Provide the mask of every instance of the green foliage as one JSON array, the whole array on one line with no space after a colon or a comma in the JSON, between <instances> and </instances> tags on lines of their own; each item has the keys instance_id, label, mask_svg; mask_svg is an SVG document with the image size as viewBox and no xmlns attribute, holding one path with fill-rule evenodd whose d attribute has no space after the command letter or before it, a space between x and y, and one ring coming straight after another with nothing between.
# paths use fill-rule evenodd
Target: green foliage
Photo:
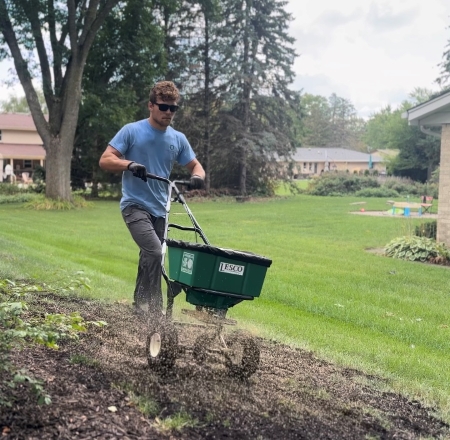
<instances>
[{"instance_id":1,"label":"green foliage","mask_svg":"<svg viewBox=\"0 0 450 440\"><path fill-rule=\"evenodd\" d=\"M301 95L302 129L297 138L299 143L305 146L312 146L323 147L331 145L338 147L344 147L361 151L366 151L365 147L362 143L362 137L365 125L364 119L358 118L356 110L352 103L348 100L337 96L336 94L332 94L328 99L322 96L307 94Z\"/></svg>"},{"instance_id":2,"label":"green foliage","mask_svg":"<svg viewBox=\"0 0 450 440\"><path fill-rule=\"evenodd\" d=\"M69 210L81 208L91 207L92 204L79 195L73 195L72 200L68 201L59 199L49 199L42 195L35 197L25 204L26 208L37 210Z\"/></svg>"},{"instance_id":3,"label":"green foliage","mask_svg":"<svg viewBox=\"0 0 450 440\"><path fill-rule=\"evenodd\" d=\"M406 236L404 237L400 237L390 241L385 248L385 255L389 257L412 261L418 261L425 262L430 261L435 262L437 260L443 263L446 262L450 263L450 255L449 251L444 244L439 244L434 240L424 236Z\"/></svg>"},{"instance_id":4,"label":"green foliage","mask_svg":"<svg viewBox=\"0 0 450 440\"><path fill-rule=\"evenodd\" d=\"M450 40L448 40L443 55L441 64L438 66L442 69L440 71L440 75L437 79L436 82L442 87L448 91L449 86L450 82Z\"/></svg>"},{"instance_id":5,"label":"green foliage","mask_svg":"<svg viewBox=\"0 0 450 440\"><path fill-rule=\"evenodd\" d=\"M424 185L407 178L402 179L392 178L387 178L383 184L387 188L391 189L395 191L399 194L403 196L412 195L419 196L424 194Z\"/></svg>"},{"instance_id":6,"label":"green foliage","mask_svg":"<svg viewBox=\"0 0 450 440\"><path fill-rule=\"evenodd\" d=\"M77 339L80 332L84 332L89 324L100 326L106 325L104 321L85 322L77 311L68 315L55 313L42 316L38 314L33 314L28 305L28 299L30 294L44 291L46 286L27 282L16 282L6 279L0 279L0 373L7 377L4 383L10 387L14 387L20 383L29 383L36 396L39 404L47 404L51 402L50 396L45 393L41 381L30 376L23 370L13 365L10 359L11 351L15 349L19 349L27 345L41 345L57 350L59 341L65 339ZM77 282L71 279L68 285L70 289L74 284L79 287L87 283L82 279ZM6 400L0 392L0 405L11 406L11 402Z\"/></svg>"},{"instance_id":7,"label":"green foliage","mask_svg":"<svg viewBox=\"0 0 450 440\"><path fill-rule=\"evenodd\" d=\"M35 200L37 196L36 194L26 193L18 193L20 194L8 195L0 195L0 204L13 203L31 203Z\"/></svg>"},{"instance_id":8,"label":"green foliage","mask_svg":"<svg viewBox=\"0 0 450 440\"><path fill-rule=\"evenodd\" d=\"M436 240L437 234L437 222L438 221L434 220L432 221L423 223L415 227L415 235L421 237L425 237Z\"/></svg>"},{"instance_id":9,"label":"green foliage","mask_svg":"<svg viewBox=\"0 0 450 440\"><path fill-rule=\"evenodd\" d=\"M377 188L380 186L376 179L371 177L355 175L349 175L345 173L323 173L321 176L311 180L306 192L308 194L322 196L335 196L353 194L363 189L373 188Z\"/></svg>"},{"instance_id":10,"label":"green foliage","mask_svg":"<svg viewBox=\"0 0 450 440\"><path fill-rule=\"evenodd\" d=\"M12 184L8 183L0 183L0 204L13 203L22 203L29 202L35 199L36 195L32 193L30 188L24 189L26 188L21 188L17 185Z\"/></svg>"},{"instance_id":11,"label":"green foliage","mask_svg":"<svg viewBox=\"0 0 450 440\"><path fill-rule=\"evenodd\" d=\"M157 401L152 398L136 394L132 391L129 391L129 395L131 402L137 406L139 410L144 416L153 418L157 416L161 411L161 409Z\"/></svg>"},{"instance_id":12,"label":"green foliage","mask_svg":"<svg viewBox=\"0 0 450 440\"><path fill-rule=\"evenodd\" d=\"M16 185L9 183L0 183L0 195L8 195L8 196L26 193L28 191Z\"/></svg>"},{"instance_id":13,"label":"green foliage","mask_svg":"<svg viewBox=\"0 0 450 440\"><path fill-rule=\"evenodd\" d=\"M399 154L388 163L388 171L394 175L411 177L415 180L425 181L431 179L431 174L438 165L440 158L440 142L437 138L427 135L420 131L419 127L413 127L408 125L408 121L401 116L404 112L423 99L424 90L416 90L412 102L405 101L400 108L393 110L389 105L374 115L367 123L364 141L374 149L392 149L399 150Z\"/></svg>"},{"instance_id":14,"label":"green foliage","mask_svg":"<svg viewBox=\"0 0 450 440\"><path fill-rule=\"evenodd\" d=\"M190 427L194 427L198 424L198 420L191 417L190 415L183 411L181 411L171 416L161 419L156 416L153 426L159 431L164 433L168 433L172 431L180 431L184 428Z\"/></svg>"},{"instance_id":15,"label":"green foliage","mask_svg":"<svg viewBox=\"0 0 450 440\"><path fill-rule=\"evenodd\" d=\"M410 198L414 196L419 198L425 194L435 196L438 188L436 184L423 184L419 182L415 182L407 178L401 178L391 177L379 181L375 177L366 175L362 176L355 173L351 175L346 173L323 173L322 175L311 180L306 190L306 194L325 196L339 196L352 194L361 197L386 197L393 198L401 196Z\"/></svg>"},{"instance_id":16,"label":"green foliage","mask_svg":"<svg viewBox=\"0 0 450 440\"><path fill-rule=\"evenodd\" d=\"M382 187L374 188L367 188L356 191L355 196L360 197L373 197L394 198L399 197L399 193L396 191L392 189L381 186Z\"/></svg>"},{"instance_id":17,"label":"green foliage","mask_svg":"<svg viewBox=\"0 0 450 440\"><path fill-rule=\"evenodd\" d=\"M99 158L111 139L122 126L131 121L148 117L147 107L149 88L165 71L160 62L163 48L162 31L157 22L157 15L149 3L133 0L113 9L100 30L90 52L83 76L83 99L81 104L71 169L71 185L74 190L85 189L85 182L110 183L120 181L120 174L103 172L98 165Z\"/></svg>"},{"instance_id":18,"label":"green foliage","mask_svg":"<svg viewBox=\"0 0 450 440\"><path fill-rule=\"evenodd\" d=\"M219 83L221 90L221 98L226 101L226 105L222 105L213 122L217 128L211 160L215 160L214 178L221 181L219 186L238 187L242 196L265 184L273 170L269 163L275 154L284 155L293 149L292 123L293 115L286 110L297 105L298 93L290 91L289 86L294 78L292 68L296 55L293 45L295 40L287 34L292 16L284 8L284 3L267 0L256 2L245 0L243 3L227 2L224 7L224 18L219 31L222 36L223 48L222 73Z\"/></svg>"}]
</instances>

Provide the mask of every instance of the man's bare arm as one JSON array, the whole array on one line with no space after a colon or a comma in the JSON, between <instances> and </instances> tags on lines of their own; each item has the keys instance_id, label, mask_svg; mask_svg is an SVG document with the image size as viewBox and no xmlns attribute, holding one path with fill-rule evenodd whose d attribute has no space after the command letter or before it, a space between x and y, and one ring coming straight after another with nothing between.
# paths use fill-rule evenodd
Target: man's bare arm
<instances>
[{"instance_id":1,"label":"man's bare arm","mask_svg":"<svg viewBox=\"0 0 450 440\"><path fill-rule=\"evenodd\" d=\"M102 155L99 161L100 168L107 171L116 172L120 172L128 170L128 166L132 161L127 160L123 158L120 152L111 146L109 144L108 146Z\"/></svg>"},{"instance_id":2,"label":"man's bare arm","mask_svg":"<svg viewBox=\"0 0 450 440\"><path fill-rule=\"evenodd\" d=\"M205 180L205 172L202 166L198 160L194 159L186 165L186 167L190 172L192 176L195 175L200 177Z\"/></svg>"}]
</instances>

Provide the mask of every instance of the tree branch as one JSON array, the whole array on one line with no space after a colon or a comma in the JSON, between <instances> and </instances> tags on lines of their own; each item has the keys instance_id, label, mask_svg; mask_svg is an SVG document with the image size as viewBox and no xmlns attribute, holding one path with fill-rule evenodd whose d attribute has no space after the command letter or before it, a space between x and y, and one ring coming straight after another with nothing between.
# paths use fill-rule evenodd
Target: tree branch
<instances>
[{"instance_id":1,"label":"tree branch","mask_svg":"<svg viewBox=\"0 0 450 440\"><path fill-rule=\"evenodd\" d=\"M100 2L100 0L91 0L89 7L85 15L84 22L83 31L79 39L80 45L83 45L87 35L92 25L95 20L97 13L97 9Z\"/></svg>"},{"instance_id":2,"label":"tree branch","mask_svg":"<svg viewBox=\"0 0 450 440\"><path fill-rule=\"evenodd\" d=\"M25 13L30 23L39 59L42 77L44 95L48 109L51 111L53 94L52 81L47 53L42 35L40 21L38 15L39 8L35 0L28 2L22 2Z\"/></svg>"},{"instance_id":3,"label":"tree branch","mask_svg":"<svg viewBox=\"0 0 450 440\"><path fill-rule=\"evenodd\" d=\"M58 41L56 33L56 21L54 5L54 0L48 0L48 19L50 39L54 58L53 61L54 87L54 93L59 94L60 89L62 81L62 50L61 43ZM64 41L66 35L65 33L63 41ZM64 34L62 31L62 35Z\"/></svg>"},{"instance_id":4,"label":"tree branch","mask_svg":"<svg viewBox=\"0 0 450 440\"><path fill-rule=\"evenodd\" d=\"M78 38L76 22L76 5L74 0L68 0L68 26L70 42L72 54L76 59L78 52Z\"/></svg>"}]
</instances>

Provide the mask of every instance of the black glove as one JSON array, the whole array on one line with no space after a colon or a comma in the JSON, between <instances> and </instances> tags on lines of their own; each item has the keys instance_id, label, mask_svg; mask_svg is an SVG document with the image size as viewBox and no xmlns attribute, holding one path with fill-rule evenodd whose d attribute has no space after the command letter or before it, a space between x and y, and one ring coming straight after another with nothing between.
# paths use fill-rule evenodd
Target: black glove
<instances>
[{"instance_id":1,"label":"black glove","mask_svg":"<svg viewBox=\"0 0 450 440\"><path fill-rule=\"evenodd\" d=\"M204 186L204 179L197 175L192 175L190 179L190 185L189 185L191 189L202 189Z\"/></svg>"},{"instance_id":2,"label":"black glove","mask_svg":"<svg viewBox=\"0 0 450 440\"><path fill-rule=\"evenodd\" d=\"M145 166L141 164L139 164L135 162L131 162L128 166L128 170L132 171L133 176L138 177L144 181L145 182L147 182L147 171Z\"/></svg>"}]
</instances>

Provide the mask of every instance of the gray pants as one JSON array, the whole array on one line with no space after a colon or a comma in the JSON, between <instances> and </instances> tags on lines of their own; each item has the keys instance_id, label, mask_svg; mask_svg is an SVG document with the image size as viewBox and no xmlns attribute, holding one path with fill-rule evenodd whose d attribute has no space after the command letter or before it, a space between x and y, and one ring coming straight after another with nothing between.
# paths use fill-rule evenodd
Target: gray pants
<instances>
[{"instance_id":1,"label":"gray pants","mask_svg":"<svg viewBox=\"0 0 450 440\"><path fill-rule=\"evenodd\" d=\"M162 244L164 233L165 219L161 217L155 217L138 205L131 205L122 210L122 215L127 226L134 240L140 249L138 270L134 295L134 306L147 310L148 309L150 313L158 315L162 314L163 304L161 285Z\"/></svg>"}]
</instances>

